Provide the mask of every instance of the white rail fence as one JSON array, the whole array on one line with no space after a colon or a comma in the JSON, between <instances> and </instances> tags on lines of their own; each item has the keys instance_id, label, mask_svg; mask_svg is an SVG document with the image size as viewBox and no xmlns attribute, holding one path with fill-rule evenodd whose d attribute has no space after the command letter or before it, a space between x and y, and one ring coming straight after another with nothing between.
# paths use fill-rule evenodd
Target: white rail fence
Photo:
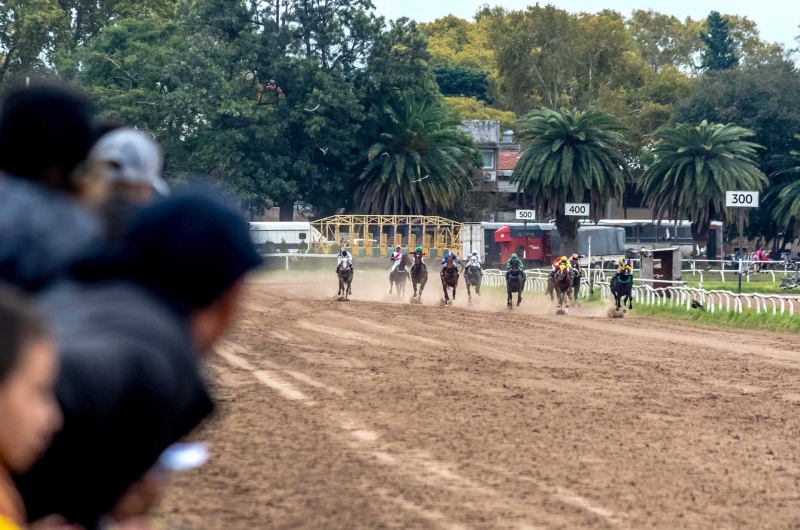
<instances>
[{"instance_id":1,"label":"white rail fence","mask_svg":"<svg viewBox=\"0 0 800 530\"><path fill-rule=\"evenodd\" d=\"M692 301L699 303L709 312L731 312L742 313L745 309L758 313L794 316L795 312L800 312L800 295L790 296L769 294L747 293L739 294L723 290L713 290L709 291L699 288L686 287L685 282L676 282L668 287L655 288L639 279L635 279L641 284L633 286L633 296L635 303L641 305L692 309ZM546 293L549 273L539 270L526 271L527 276L525 292ZM496 269L484 270L483 284L490 287L504 287L506 282L505 273ZM603 274L597 274L594 288L601 298L611 298L610 285ZM583 278L578 296L588 297L590 290L589 280ZM598 273L603 271L592 271Z\"/></svg>"}]
</instances>

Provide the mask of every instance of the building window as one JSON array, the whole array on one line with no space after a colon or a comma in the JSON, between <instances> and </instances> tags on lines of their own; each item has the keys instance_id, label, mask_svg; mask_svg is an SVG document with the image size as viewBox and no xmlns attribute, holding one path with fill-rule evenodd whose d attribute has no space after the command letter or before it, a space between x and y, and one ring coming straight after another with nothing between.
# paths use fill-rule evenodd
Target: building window
<instances>
[{"instance_id":1,"label":"building window","mask_svg":"<svg viewBox=\"0 0 800 530\"><path fill-rule=\"evenodd\" d=\"M483 169L494 169L494 151L482 151L483 163Z\"/></svg>"}]
</instances>

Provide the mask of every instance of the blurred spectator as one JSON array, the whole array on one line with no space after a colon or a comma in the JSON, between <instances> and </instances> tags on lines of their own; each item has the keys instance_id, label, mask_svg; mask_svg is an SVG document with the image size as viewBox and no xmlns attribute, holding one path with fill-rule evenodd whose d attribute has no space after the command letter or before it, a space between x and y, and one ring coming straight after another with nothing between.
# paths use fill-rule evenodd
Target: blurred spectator
<instances>
[{"instance_id":1,"label":"blurred spectator","mask_svg":"<svg viewBox=\"0 0 800 530\"><path fill-rule=\"evenodd\" d=\"M248 228L241 216L210 199L191 195L170 197L140 211L133 221L124 247L84 261L73 268L73 279L43 293L40 303L52 323L62 357L62 370L56 390L66 422L46 456L26 475L17 480L31 518L56 512L91 529L101 516L111 512L131 485L141 480L168 446L183 437L213 410L201 373L197 358L208 351L229 325L242 290L244 274L261 263L251 242Z\"/></svg>"},{"instance_id":2,"label":"blurred spectator","mask_svg":"<svg viewBox=\"0 0 800 530\"><path fill-rule=\"evenodd\" d=\"M97 221L80 206L75 197L79 190L78 166L85 158L91 145L90 106L84 99L63 87L54 84L12 89L4 101L0 113L0 279L28 290L39 289L98 240L100 232Z\"/></svg>"},{"instance_id":3,"label":"blurred spectator","mask_svg":"<svg viewBox=\"0 0 800 530\"><path fill-rule=\"evenodd\" d=\"M10 478L10 472L20 473L28 470L47 448L55 431L61 427L62 418L54 394L57 368L55 346L50 337L43 319L26 300L13 292L1 289L0 297L0 528L12 529L24 526L27 522L24 505Z\"/></svg>"},{"instance_id":4,"label":"blurred spectator","mask_svg":"<svg viewBox=\"0 0 800 530\"><path fill-rule=\"evenodd\" d=\"M103 211L107 234L110 239L115 240L121 237L136 209L153 201L157 195L164 196L168 195L170 189L161 177L162 165L162 153L157 143L149 137L135 129L125 128L117 128L100 138L91 150L88 159L88 172L107 185L107 198Z\"/></svg>"}]
</instances>

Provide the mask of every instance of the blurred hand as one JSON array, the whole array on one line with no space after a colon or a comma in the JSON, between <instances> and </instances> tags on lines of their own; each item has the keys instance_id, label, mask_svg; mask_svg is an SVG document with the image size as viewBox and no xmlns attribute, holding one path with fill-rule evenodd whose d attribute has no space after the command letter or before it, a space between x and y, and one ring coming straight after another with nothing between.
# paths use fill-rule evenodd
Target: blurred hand
<instances>
[{"instance_id":1,"label":"blurred hand","mask_svg":"<svg viewBox=\"0 0 800 530\"><path fill-rule=\"evenodd\" d=\"M71 525L62 517L58 515L52 515L29 524L27 528L30 530L84 530L82 526L78 525Z\"/></svg>"},{"instance_id":2,"label":"blurred hand","mask_svg":"<svg viewBox=\"0 0 800 530\"><path fill-rule=\"evenodd\" d=\"M109 514L113 520L118 522L118 528L125 530L145 530L151 528L143 518L155 508L163 497L169 482L168 474L159 470L152 470L143 475L137 482L130 486L124 495L120 498L115 506ZM147 526L141 526L146 522ZM123 526L128 524L133 526Z\"/></svg>"}]
</instances>

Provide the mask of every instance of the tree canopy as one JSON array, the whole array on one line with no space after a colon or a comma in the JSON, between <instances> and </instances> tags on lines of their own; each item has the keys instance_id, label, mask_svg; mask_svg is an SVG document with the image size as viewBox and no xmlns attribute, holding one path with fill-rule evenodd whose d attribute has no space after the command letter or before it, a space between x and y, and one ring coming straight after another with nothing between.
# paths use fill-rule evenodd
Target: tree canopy
<instances>
[{"instance_id":1,"label":"tree canopy","mask_svg":"<svg viewBox=\"0 0 800 530\"><path fill-rule=\"evenodd\" d=\"M529 113L520 120L518 136L525 149L514 171L512 179L517 185L525 203L532 204L540 215L554 217L566 252L572 252L577 231L577 218L566 217L564 209L567 202L589 203L592 217L597 220L602 217L608 200L623 193L627 164L619 148L626 143L616 118L600 111L556 111L545 109Z\"/></svg>"},{"instance_id":2,"label":"tree canopy","mask_svg":"<svg viewBox=\"0 0 800 530\"><path fill-rule=\"evenodd\" d=\"M704 121L698 127L682 124L661 126L656 132L650 152L653 162L644 173L640 185L646 202L654 211L654 219L689 219L692 224L692 233L696 247L701 246L708 234L710 223L715 218L726 218L725 202L726 190L761 190L768 180L758 167L755 155L760 146L747 140L755 135L752 131L733 125L710 124Z\"/></svg>"}]
</instances>

